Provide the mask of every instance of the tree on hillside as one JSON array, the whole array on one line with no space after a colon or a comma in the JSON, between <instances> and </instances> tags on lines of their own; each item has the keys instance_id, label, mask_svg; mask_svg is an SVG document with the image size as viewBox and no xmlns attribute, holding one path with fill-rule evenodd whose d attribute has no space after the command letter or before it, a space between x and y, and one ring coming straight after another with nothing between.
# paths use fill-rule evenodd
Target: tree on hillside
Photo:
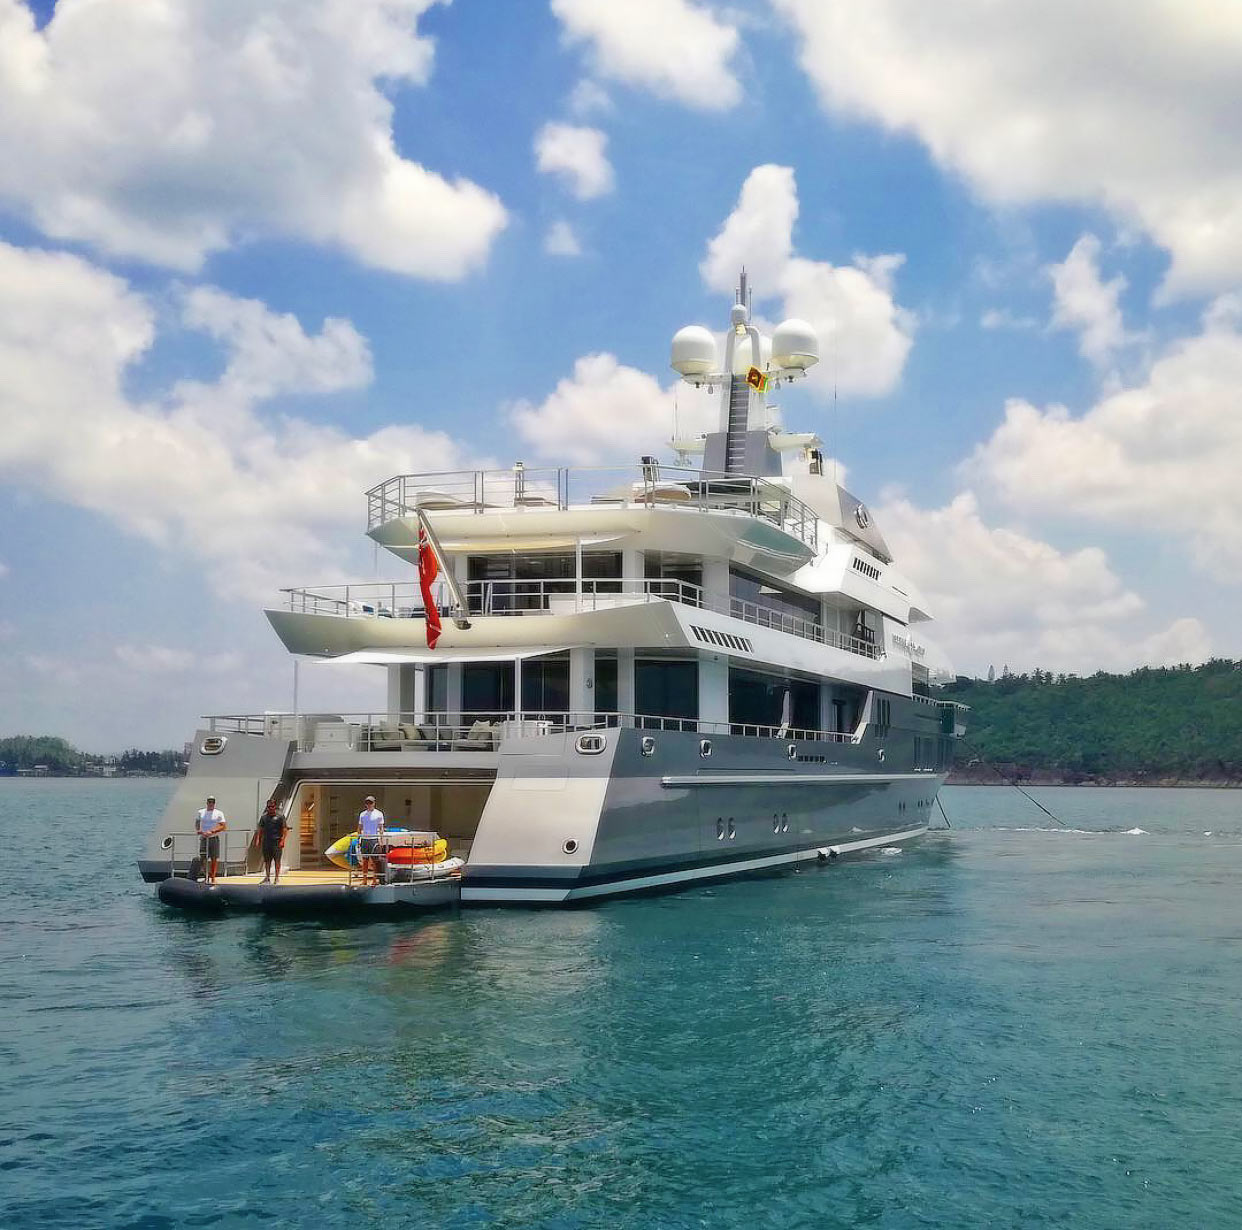
<instances>
[{"instance_id":1,"label":"tree on hillside","mask_svg":"<svg viewBox=\"0 0 1242 1230\"><path fill-rule=\"evenodd\" d=\"M1064 776L1159 777L1210 780L1242 780L1242 663L1217 659L1196 667L1141 668L1125 676L1099 672L1086 679L1036 669L1030 678L1006 673L994 687L964 678L945 690L970 708L966 752L987 761L1056 772Z\"/></svg>"},{"instance_id":2,"label":"tree on hillside","mask_svg":"<svg viewBox=\"0 0 1242 1230\"><path fill-rule=\"evenodd\" d=\"M46 765L52 773L79 773L92 758L82 753L61 737L20 735L0 738L0 761L16 770L32 769L37 765Z\"/></svg>"}]
</instances>

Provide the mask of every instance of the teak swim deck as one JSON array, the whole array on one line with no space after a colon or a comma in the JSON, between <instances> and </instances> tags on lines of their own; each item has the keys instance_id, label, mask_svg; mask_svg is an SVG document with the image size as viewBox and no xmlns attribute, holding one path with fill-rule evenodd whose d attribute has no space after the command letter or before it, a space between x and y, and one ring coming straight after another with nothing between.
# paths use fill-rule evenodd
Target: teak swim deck
<instances>
[{"instance_id":1,"label":"teak swim deck","mask_svg":"<svg viewBox=\"0 0 1242 1230\"><path fill-rule=\"evenodd\" d=\"M413 881L364 886L356 873L352 878L346 870L296 870L283 873L278 884L264 883L261 875L254 873L222 877L214 884L173 876L161 882L156 892L163 903L179 908L207 912L242 910L276 913L337 911L352 912L421 911L455 906L460 900L461 876L454 872Z\"/></svg>"}]
</instances>

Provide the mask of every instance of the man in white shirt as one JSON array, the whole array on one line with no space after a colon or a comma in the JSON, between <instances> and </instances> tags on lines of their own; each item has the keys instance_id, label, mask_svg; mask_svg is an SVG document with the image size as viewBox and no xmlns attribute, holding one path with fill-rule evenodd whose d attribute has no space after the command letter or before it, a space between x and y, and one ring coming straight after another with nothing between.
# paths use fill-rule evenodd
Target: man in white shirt
<instances>
[{"instance_id":1,"label":"man in white shirt","mask_svg":"<svg viewBox=\"0 0 1242 1230\"><path fill-rule=\"evenodd\" d=\"M384 830L385 819L383 812L376 807L374 796L366 796L365 807L358 817L358 845L363 885L370 883L379 884L379 849Z\"/></svg>"},{"instance_id":2,"label":"man in white shirt","mask_svg":"<svg viewBox=\"0 0 1242 1230\"><path fill-rule=\"evenodd\" d=\"M200 838L200 859L207 874L207 883L215 884L220 846L220 834L228 828L224 814L216 806L216 799L210 795L206 801L206 807L197 811L195 829Z\"/></svg>"}]
</instances>

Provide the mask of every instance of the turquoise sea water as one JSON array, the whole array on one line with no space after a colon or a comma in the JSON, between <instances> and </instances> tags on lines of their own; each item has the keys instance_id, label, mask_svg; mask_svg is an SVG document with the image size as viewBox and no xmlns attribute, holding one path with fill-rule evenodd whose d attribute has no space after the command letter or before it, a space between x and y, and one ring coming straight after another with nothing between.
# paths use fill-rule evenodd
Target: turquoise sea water
<instances>
[{"instance_id":1,"label":"turquoise sea water","mask_svg":"<svg viewBox=\"0 0 1242 1230\"><path fill-rule=\"evenodd\" d=\"M1237 1143L1242 1086L1242 792L1051 789L1032 792L1071 827L1060 829L1011 789L956 788L942 794L954 828L903 848L785 875L564 912L470 911L419 921L341 926L251 918L196 920L166 911L137 879L133 860L170 782L0 781L0 1226L178 1226L1239 1227L1242 1219Z\"/></svg>"}]
</instances>

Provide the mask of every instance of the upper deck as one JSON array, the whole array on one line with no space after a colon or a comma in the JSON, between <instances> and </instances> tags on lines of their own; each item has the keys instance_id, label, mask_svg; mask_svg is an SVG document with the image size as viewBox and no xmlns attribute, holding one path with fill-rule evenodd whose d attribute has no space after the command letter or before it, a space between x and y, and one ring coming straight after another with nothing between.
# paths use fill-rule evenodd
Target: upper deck
<instances>
[{"instance_id":1,"label":"upper deck","mask_svg":"<svg viewBox=\"0 0 1242 1230\"><path fill-rule=\"evenodd\" d=\"M815 512L778 480L706 472L649 462L630 467L470 470L394 476L368 491L368 533L374 540L406 559L416 559L418 514L430 514L446 551L476 548L484 542L535 548L585 541L614 541L640 535L648 542L693 553L753 556L785 571L811 560L819 550L820 527Z\"/></svg>"}]
</instances>

